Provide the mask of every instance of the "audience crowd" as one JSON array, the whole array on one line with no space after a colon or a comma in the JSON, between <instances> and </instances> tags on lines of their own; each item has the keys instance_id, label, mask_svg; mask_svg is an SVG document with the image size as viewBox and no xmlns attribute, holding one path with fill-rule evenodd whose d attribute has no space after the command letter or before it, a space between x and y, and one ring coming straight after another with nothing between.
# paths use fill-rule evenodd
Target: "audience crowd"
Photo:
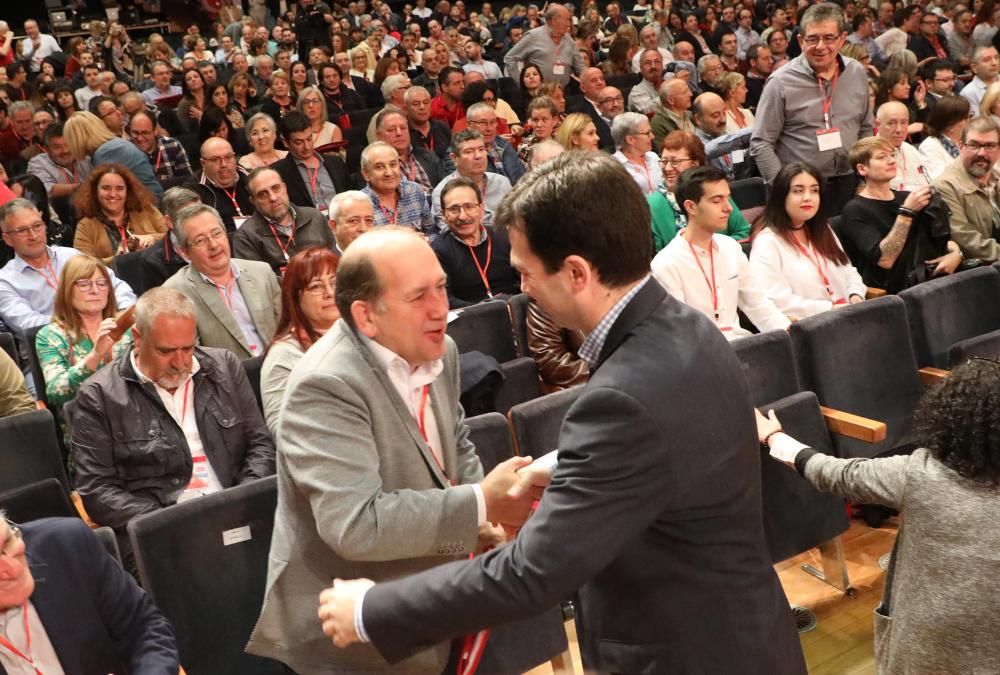
<instances>
[{"instance_id":1,"label":"audience crowd","mask_svg":"<svg viewBox=\"0 0 1000 675\"><path fill-rule=\"evenodd\" d=\"M878 3L741 0L639 0L630 8L618 2L477 7L462 0L406 3L303 0L278 17L261 4L244 14L238 1L211 24L135 43L120 22L93 22L92 37L61 43L30 19L20 39L0 20L0 329L15 336L20 360L0 354L0 416L23 413L42 399L60 424L73 485L90 519L116 531L128 570L135 571L125 527L136 516L275 473L282 460L282 402L298 361L329 331L345 353L368 346L385 369L428 444L465 443L443 427L465 424L440 415L427 435L422 418L429 385L442 371L397 373L393 355L413 317L375 302L368 318L346 317L339 283L361 300L401 292L436 259L450 311L521 294L522 272L507 231L493 226L516 186L561 152L607 153L632 177L649 213L649 271L668 294L708 317L727 340L787 327L796 321L1000 259L1000 4L957 0ZM587 335L561 327L532 300L526 311L527 341L545 392L586 383L590 361L581 352ZM434 256L402 239L396 261L372 243L370 264L338 266L350 245L375 228L414 230ZM598 192L559 206L569 219L619 197ZM257 395L240 364L250 358L262 366ZM478 464L449 475L488 485ZM400 317L397 329L378 325L381 311ZM478 491L480 522L495 503ZM5 555L14 530L0 522ZM297 430L326 420L294 419ZM404 300L417 308L426 287ZM746 201L747 187L756 185L761 197ZM34 358L45 381L30 376Z\"/></svg>"}]
</instances>

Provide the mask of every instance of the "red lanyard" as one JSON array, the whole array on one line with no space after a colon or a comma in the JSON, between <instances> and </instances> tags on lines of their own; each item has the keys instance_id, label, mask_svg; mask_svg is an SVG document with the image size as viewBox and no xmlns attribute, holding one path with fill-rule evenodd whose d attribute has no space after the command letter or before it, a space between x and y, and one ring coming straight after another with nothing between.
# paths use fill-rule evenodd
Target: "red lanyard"
<instances>
[{"instance_id":1,"label":"red lanyard","mask_svg":"<svg viewBox=\"0 0 1000 675\"><path fill-rule=\"evenodd\" d=\"M213 283L224 302L232 312L232 304L231 297L232 289L236 281L234 278L227 286L223 286Z\"/></svg>"},{"instance_id":2,"label":"red lanyard","mask_svg":"<svg viewBox=\"0 0 1000 675\"><path fill-rule=\"evenodd\" d=\"M473 246L467 244L472 258L483 283L488 297L492 298L493 296L487 274L491 262L492 246L492 240L487 231L486 238L488 247L485 265L481 265L477 257Z\"/></svg>"},{"instance_id":3,"label":"red lanyard","mask_svg":"<svg viewBox=\"0 0 1000 675\"><path fill-rule=\"evenodd\" d=\"M428 134L425 139L425 143L428 149L434 151L435 144L433 134L433 129L429 128Z\"/></svg>"},{"instance_id":4,"label":"red lanyard","mask_svg":"<svg viewBox=\"0 0 1000 675\"><path fill-rule=\"evenodd\" d=\"M415 420L421 435L430 449L430 444L426 429L425 420L425 413L429 396L429 385L424 385L422 389L420 405ZM448 479L447 473L442 463L431 447L431 455L442 474ZM449 479L450 484L455 485L455 482Z\"/></svg>"},{"instance_id":5,"label":"red lanyard","mask_svg":"<svg viewBox=\"0 0 1000 675\"><path fill-rule=\"evenodd\" d=\"M51 261L51 259L49 259L46 264L48 270L52 272L52 277L50 278L45 270L38 270L43 276L47 284L54 290L58 290L58 276L55 271Z\"/></svg>"},{"instance_id":6,"label":"red lanyard","mask_svg":"<svg viewBox=\"0 0 1000 675\"><path fill-rule=\"evenodd\" d=\"M190 376L185 383L184 392L182 403L182 407L180 419L180 425L183 430L188 404L188 399L191 382Z\"/></svg>"},{"instance_id":7,"label":"red lanyard","mask_svg":"<svg viewBox=\"0 0 1000 675\"><path fill-rule=\"evenodd\" d=\"M291 228L291 232L285 245L282 245L278 232L270 220L266 220L278 246L282 253L286 262L289 262L289 256L287 250L294 245L295 225L294 220Z\"/></svg>"},{"instance_id":8,"label":"red lanyard","mask_svg":"<svg viewBox=\"0 0 1000 675\"><path fill-rule=\"evenodd\" d=\"M235 210L235 215L241 217L243 216L242 212L239 206L236 198L238 182L236 186L235 184L231 193L223 187L219 186L230 200Z\"/></svg>"},{"instance_id":9,"label":"red lanyard","mask_svg":"<svg viewBox=\"0 0 1000 675\"><path fill-rule=\"evenodd\" d=\"M119 252L125 253L129 251L128 246L128 234L126 229L124 225L121 225L116 222L115 225L119 233L120 237Z\"/></svg>"},{"instance_id":10,"label":"red lanyard","mask_svg":"<svg viewBox=\"0 0 1000 675\"><path fill-rule=\"evenodd\" d=\"M314 172L310 172L310 168L307 166L305 167L310 181L310 188L313 196L314 204L318 206L319 199L317 193L318 174L320 169L319 163L318 162Z\"/></svg>"},{"instance_id":11,"label":"red lanyard","mask_svg":"<svg viewBox=\"0 0 1000 675\"><path fill-rule=\"evenodd\" d=\"M65 168L61 166L57 166L61 172L68 183L75 184L79 182L77 178L77 171L76 166L74 161L72 174L69 173Z\"/></svg>"},{"instance_id":12,"label":"red lanyard","mask_svg":"<svg viewBox=\"0 0 1000 675\"><path fill-rule=\"evenodd\" d=\"M733 119L741 130L746 127L746 121L745 116L740 109L737 108L735 111L726 111Z\"/></svg>"},{"instance_id":13,"label":"red lanyard","mask_svg":"<svg viewBox=\"0 0 1000 675\"><path fill-rule=\"evenodd\" d=\"M806 247L801 244L796 236L794 239L795 244L799 250L814 266L823 284L826 291L835 305L844 304L845 299L836 299L829 280L822 267L818 255L811 255Z\"/></svg>"},{"instance_id":14,"label":"red lanyard","mask_svg":"<svg viewBox=\"0 0 1000 675\"><path fill-rule=\"evenodd\" d=\"M706 273L703 265L693 245L685 236L684 239L688 245L702 275L711 294L714 319L717 323L720 319L720 315L718 305L718 292L714 267L714 253L711 240L709 243L708 251L710 262L711 277Z\"/></svg>"},{"instance_id":15,"label":"red lanyard","mask_svg":"<svg viewBox=\"0 0 1000 675\"><path fill-rule=\"evenodd\" d=\"M157 158L154 167L154 172L158 173L159 168L161 163L162 155L162 147L158 143L158 147ZM235 205L235 188L234 191L234 195L233 199Z\"/></svg>"},{"instance_id":16,"label":"red lanyard","mask_svg":"<svg viewBox=\"0 0 1000 675\"><path fill-rule=\"evenodd\" d=\"M824 117L825 129L831 129L831 120L830 113L832 106L835 88L839 74L839 66L835 71L830 88L830 97L826 96L819 76L817 74L817 85L819 89Z\"/></svg>"},{"instance_id":17,"label":"red lanyard","mask_svg":"<svg viewBox=\"0 0 1000 675\"><path fill-rule=\"evenodd\" d=\"M4 636L0 635L0 646L5 648L19 658L31 665L37 675L44 675L35 665L33 658L30 656L31 648L31 640L28 613L29 609L26 601L21 605L23 618L23 626L26 640L26 644L25 648L27 655L23 653L12 645Z\"/></svg>"}]
</instances>

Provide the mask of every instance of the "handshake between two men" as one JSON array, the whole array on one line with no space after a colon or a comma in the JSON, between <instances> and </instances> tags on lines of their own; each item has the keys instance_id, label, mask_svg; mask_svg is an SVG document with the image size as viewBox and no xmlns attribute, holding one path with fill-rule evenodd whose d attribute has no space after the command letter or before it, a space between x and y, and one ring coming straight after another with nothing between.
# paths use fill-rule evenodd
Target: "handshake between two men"
<instances>
[{"instance_id":1,"label":"handshake between two men","mask_svg":"<svg viewBox=\"0 0 1000 675\"><path fill-rule=\"evenodd\" d=\"M540 499L551 478L555 457L554 452L536 461L529 457L514 457L499 464L485 476L480 485L485 503L487 524L480 530L478 552L482 552L513 538L532 512L535 502ZM335 646L342 648L364 640L359 636L355 618L358 604L363 601L364 594L375 583L368 579L343 580L335 579L332 587L324 590L320 595L319 617L323 623L323 632L333 639Z\"/></svg>"}]
</instances>

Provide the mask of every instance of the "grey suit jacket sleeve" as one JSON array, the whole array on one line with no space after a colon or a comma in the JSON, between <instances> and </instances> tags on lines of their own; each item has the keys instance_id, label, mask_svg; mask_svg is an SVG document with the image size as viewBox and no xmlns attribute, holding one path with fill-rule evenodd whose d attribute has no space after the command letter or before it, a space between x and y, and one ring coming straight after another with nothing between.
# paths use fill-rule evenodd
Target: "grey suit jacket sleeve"
<instances>
[{"instance_id":1,"label":"grey suit jacket sleeve","mask_svg":"<svg viewBox=\"0 0 1000 675\"><path fill-rule=\"evenodd\" d=\"M625 546L664 510L674 506L683 480L666 460L670 448L658 453L651 448L663 448L670 441L641 402L618 390L599 388L585 392L569 412L562 428L558 466L536 514L527 521L514 543L475 558L433 568L415 576L373 586L364 597L363 624L374 645L387 661L397 662L417 650L462 634L536 614L560 601L609 564Z\"/></svg>"},{"instance_id":2,"label":"grey suit jacket sleeve","mask_svg":"<svg viewBox=\"0 0 1000 675\"><path fill-rule=\"evenodd\" d=\"M304 375L289 393L278 434L283 461L310 505L319 535L338 556L352 561L384 561L443 555L442 549L455 554L457 548L475 550L478 530L476 498L472 486L462 485L446 489L399 489L390 492L384 491L379 471L380 455L393 449L377 447L373 430L380 423L359 393L340 377L321 372Z\"/></svg>"},{"instance_id":3,"label":"grey suit jacket sleeve","mask_svg":"<svg viewBox=\"0 0 1000 675\"><path fill-rule=\"evenodd\" d=\"M905 492L907 468L912 456L904 455L873 459L856 458L848 459L835 458L821 453L815 453L804 464L803 476L820 491L830 492L844 497L856 503L874 503L900 510Z\"/></svg>"}]
</instances>

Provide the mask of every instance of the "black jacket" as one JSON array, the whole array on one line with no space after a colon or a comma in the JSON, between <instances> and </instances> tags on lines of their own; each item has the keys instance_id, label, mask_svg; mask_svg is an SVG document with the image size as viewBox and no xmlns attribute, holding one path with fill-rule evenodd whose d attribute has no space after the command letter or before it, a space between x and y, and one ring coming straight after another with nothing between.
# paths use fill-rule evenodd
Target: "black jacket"
<instances>
[{"instance_id":1,"label":"black jacket","mask_svg":"<svg viewBox=\"0 0 1000 675\"><path fill-rule=\"evenodd\" d=\"M87 525L78 518L45 518L22 525L28 565L35 580L35 588L30 598L64 671L78 675L105 675L109 672L177 673L179 660L175 636L169 622L133 578L116 563ZM0 673L7 673L1 665Z\"/></svg>"},{"instance_id":2,"label":"black jacket","mask_svg":"<svg viewBox=\"0 0 1000 675\"><path fill-rule=\"evenodd\" d=\"M169 232L167 235L143 251L140 256L141 271L144 288L148 289L160 286L178 271L187 265L187 261L182 258L172 244Z\"/></svg>"},{"instance_id":3,"label":"black jacket","mask_svg":"<svg viewBox=\"0 0 1000 675\"><path fill-rule=\"evenodd\" d=\"M190 482L193 469L192 455L182 430L167 410L151 382L141 382L130 360L131 350L90 377L80 388L72 408L72 449L77 461L77 486L90 517L123 533L128 522L136 516L174 504ZM241 363L229 350L198 347L194 353L201 368L194 374L189 412L195 414L205 453L223 488L275 473L275 447Z\"/></svg>"},{"instance_id":4,"label":"black jacket","mask_svg":"<svg viewBox=\"0 0 1000 675\"><path fill-rule=\"evenodd\" d=\"M235 187L235 205L226 192L221 188L210 183L203 172L190 178L186 185L197 193L203 203L213 207L218 211L228 232L231 234L236 231L235 217L250 217L256 212L251 200L246 182L247 172L241 167L237 169L238 175Z\"/></svg>"},{"instance_id":5,"label":"black jacket","mask_svg":"<svg viewBox=\"0 0 1000 675\"><path fill-rule=\"evenodd\" d=\"M590 102L585 97L581 97L574 101L573 105L568 106L567 112L587 114L593 121L599 136L600 148L614 153L615 147L611 134L611 130L609 125Z\"/></svg>"},{"instance_id":6,"label":"black jacket","mask_svg":"<svg viewBox=\"0 0 1000 675\"><path fill-rule=\"evenodd\" d=\"M316 207L314 199L299 170L294 156L290 153L270 166L277 171L286 185L289 201L296 206ZM349 173L343 161L339 157L331 155L317 155L322 161L330 176L337 193L352 189Z\"/></svg>"}]
</instances>

